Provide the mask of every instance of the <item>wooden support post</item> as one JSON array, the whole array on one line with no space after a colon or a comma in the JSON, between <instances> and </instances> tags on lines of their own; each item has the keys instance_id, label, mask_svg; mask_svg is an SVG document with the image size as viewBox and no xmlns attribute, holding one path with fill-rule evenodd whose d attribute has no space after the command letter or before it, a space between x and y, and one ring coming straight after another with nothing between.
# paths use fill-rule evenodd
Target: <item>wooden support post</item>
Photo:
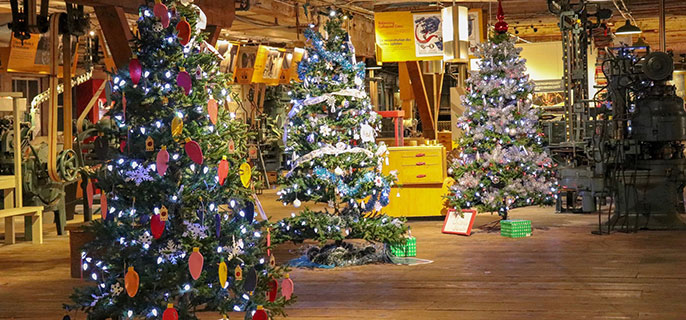
<instances>
[{"instance_id":1,"label":"wooden support post","mask_svg":"<svg viewBox=\"0 0 686 320\"><path fill-rule=\"evenodd\" d=\"M378 86L377 81L373 80L369 80L369 89L370 101L372 105L374 110L379 110L378 99ZM374 78L374 70L369 70L369 78Z\"/></svg>"},{"instance_id":2,"label":"wooden support post","mask_svg":"<svg viewBox=\"0 0 686 320\"><path fill-rule=\"evenodd\" d=\"M408 119L414 118L413 102L414 98L413 96L411 84L407 67L407 62L398 62L399 70L399 94L401 102L401 108L404 112L404 117Z\"/></svg>"},{"instance_id":3,"label":"wooden support post","mask_svg":"<svg viewBox=\"0 0 686 320\"><path fill-rule=\"evenodd\" d=\"M215 46L217 46L216 45L221 34L222 28L216 25L208 25L204 31L209 34L207 41L210 45Z\"/></svg>"},{"instance_id":4,"label":"wooden support post","mask_svg":"<svg viewBox=\"0 0 686 320\"><path fill-rule=\"evenodd\" d=\"M16 241L16 231L14 223L14 216L5 217L5 244L14 244ZM4 209L14 208L14 189L4 189Z\"/></svg>"},{"instance_id":5,"label":"wooden support post","mask_svg":"<svg viewBox=\"0 0 686 320\"><path fill-rule=\"evenodd\" d=\"M431 88L434 84L427 85L424 78L418 61L406 62L408 72L417 107L419 112L420 118L422 125L423 137L430 139L436 139L436 121L434 118L433 109L427 92L427 88Z\"/></svg>"},{"instance_id":6,"label":"wooden support post","mask_svg":"<svg viewBox=\"0 0 686 320\"><path fill-rule=\"evenodd\" d=\"M129 42L133 37L126 18L124 11L121 7L109 6L96 6L94 9L104 35L111 54L117 68L123 68L127 66L131 56L131 50Z\"/></svg>"},{"instance_id":7,"label":"wooden support post","mask_svg":"<svg viewBox=\"0 0 686 320\"><path fill-rule=\"evenodd\" d=\"M72 121L73 119L72 86L71 81L71 36L67 34L62 35L63 42L63 88L64 86L63 95L63 136L64 140L63 145L63 150L73 149Z\"/></svg>"}]
</instances>

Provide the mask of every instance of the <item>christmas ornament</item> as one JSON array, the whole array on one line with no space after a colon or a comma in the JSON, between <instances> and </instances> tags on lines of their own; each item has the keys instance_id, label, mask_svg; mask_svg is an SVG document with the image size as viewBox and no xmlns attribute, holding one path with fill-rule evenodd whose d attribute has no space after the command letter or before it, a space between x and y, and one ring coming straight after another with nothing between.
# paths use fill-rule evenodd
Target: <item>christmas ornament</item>
<instances>
[{"instance_id":1,"label":"christmas ornament","mask_svg":"<svg viewBox=\"0 0 686 320\"><path fill-rule=\"evenodd\" d=\"M269 264L272 268L276 266L276 262L274 256L270 256Z\"/></svg>"},{"instance_id":2,"label":"christmas ornament","mask_svg":"<svg viewBox=\"0 0 686 320\"><path fill-rule=\"evenodd\" d=\"M169 25L170 21L168 9L161 1L162 0L155 0L155 4L153 8L153 12L154 16L160 19L161 25L162 23L163 28L167 28Z\"/></svg>"},{"instance_id":3,"label":"christmas ornament","mask_svg":"<svg viewBox=\"0 0 686 320\"><path fill-rule=\"evenodd\" d=\"M234 276L236 281L238 281L243 280L243 274L242 270L239 265L237 265L234 270Z\"/></svg>"},{"instance_id":4,"label":"christmas ornament","mask_svg":"<svg viewBox=\"0 0 686 320\"><path fill-rule=\"evenodd\" d=\"M495 29L497 33L502 34L507 32L508 30L508 25L504 20L504 14L501 0L499 0L498 3L497 19L498 21L495 25Z\"/></svg>"},{"instance_id":5,"label":"christmas ornament","mask_svg":"<svg viewBox=\"0 0 686 320\"><path fill-rule=\"evenodd\" d=\"M248 154L249 158L254 160L258 158L258 150L256 145L252 144L248 147Z\"/></svg>"},{"instance_id":6,"label":"christmas ornament","mask_svg":"<svg viewBox=\"0 0 686 320\"><path fill-rule=\"evenodd\" d=\"M164 222L168 221L168 210L165 206L163 204L159 210L160 221Z\"/></svg>"},{"instance_id":7,"label":"christmas ornament","mask_svg":"<svg viewBox=\"0 0 686 320\"><path fill-rule=\"evenodd\" d=\"M292 280L290 278L289 274L285 274L285 277L282 282L281 287L282 296L286 299L284 300L290 300L294 291L294 284Z\"/></svg>"},{"instance_id":8,"label":"christmas ornament","mask_svg":"<svg viewBox=\"0 0 686 320\"><path fill-rule=\"evenodd\" d=\"M252 223L254 219L255 210L255 206L253 202L248 201L246 204L245 208L243 210L245 217L246 221Z\"/></svg>"},{"instance_id":9,"label":"christmas ornament","mask_svg":"<svg viewBox=\"0 0 686 320\"><path fill-rule=\"evenodd\" d=\"M134 54L132 58L129 63L129 69L130 77L134 86L135 87L136 87L140 80L142 73L142 67L140 61L138 60L136 55Z\"/></svg>"},{"instance_id":10,"label":"christmas ornament","mask_svg":"<svg viewBox=\"0 0 686 320\"><path fill-rule=\"evenodd\" d=\"M266 242L267 248L267 255L270 256L271 256L271 233L270 228L267 228L267 237Z\"/></svg>"},{"instance_id":11,"label":"christmas ornament","mask_svg":"<svg viewBox=\"0 0 686 320\"><path fill-rule=\"evenodd\" d=\"M184 46L190 41L191 35L191 27L186 18L187 17L182 17L178 24L176 25L177 35L178 38L180 43Z\"/></svg>"},{"instance_id":12,"label":"christmas ornament","mask_svg":"<svg viewBox=\"0 0 686 320\"><path fill-rule=\"evenodd\" d=\"M251 174L252 174L250 165L246 162L245 162L240 166L239 170L240 178L242 183L245 188L249 188L251 178Z\"/></svg>"},{"instance_id":13,"label":"christmas ornament","mask_svg":"<svg viewBox=\"0 0 686 320\"><path fill-rule=\"evenodd\" d=\"M164 230L165 226L165 221L160 220L160 215L156 214L154 214L151 219L150 224L151 232L153 236L155 239L159 239L161 236Z\"/></svg>"},{"instance_id":14,"label":"christmas ornament","mask_svg":"<svg viewBox=\"0 0 686 320\"><path fill-rule=\"evenodd\" d=\"M250 292L255 290L257 282L257 273L255 269L256 268L250 268L245 275L245 277L243 285L243 289L246 291Z\"/></svg>"},{"instance_id":15,"label":"christmas ornament","mask_svg":"<svg viewBox=\"0 0 686 320\"><path fill-rule=\"evenodd\" d=\"M278 282L277 280L272 278L269 283L269 290L267 294L267 298L269 302L273 302L276 300L278 292Z\"/></svg>"},{"instance_id":16,"label":"christmas ornament","mask_svg":"<svg viewBox=\"0 0 686 320\"><path fill-rule=\"evenodd\" d=\"M297 198L293 201L293 205L295 208L299 208L301 205L301 201Z\"/></svg>"},{"instance_id":17,"label":"christmas ornament","mask_svg":"<svg viewBox=\"0 0 686 320\"><path fill-rule=\"evenodd\" d=\"M219 282L222 288L225 288L227 283L227 275L228 269L226 263L225 263L223 258L221 258L221 262L219 263L218 272Z\"/></svg>"},{"instance_id":18,"label":"christmas ornament","mask_svg":"<svg viewBox=\"0 0 686 320\"><path fill-rule=\"evenodd\" d=\"M127 101L125 93L122 93L122 105L123 121L126 121L126 113Z\"/></svg>"},{"instance_id":19,"label":"christmas ornament","mask_svg":"<svg viewBox=\"0 0 686 320\"><path fill-rule=\"evenodd\" d=\"M374 129L370 126L366 124L362 124L360 130L360 135L362 142L374 142Z\"/></svg>"},{"instance_id":20,"label":"christmas ornament","mask_svg":"<svg viewBox=\"0 0 686 320\"><path fill-rule=\"evenodd\" d=\"M94 191L94 187L91 179L88 179L86 194L87 194L87 200L88 208L91 209L93 205Z\"/></svg>"},{"instance_id":21,"label":"christmas ornament","mask_svg":"<svg viewBox=\"0 0 686 320\"><path fill-rule=\"evenodd\" d=\"M189 95L190 92L192 87L192 80L190 75L186 70L184 67L180 67L179 72L176 79L177 81L177 85L180 87L184 89L184 91L185 95Z\"/></svg>"},{"instance_id":22,"label":"christmas ornament","mask_svg":"<svg viewBox=\"0 0 686 320\"><path fill-rule=\"evenodd\" d=\"M177 116L173 118L171 125L172 133L172 137L180 136L182 134L183 130L183 120L179 117Z\"/></svg>"},{"instance_id":23,"label":"christmas ornament","mask_svg":"<svg viewBox=\"0 0 686 320\"><path fill-rule=\"evenodd\" d=\"M223 186L229 170L229 164L227 160L226 156L222 156L222 160L220 162L218 166L218 179L219 184Z\"/></svg>"},{"instance_id":24,"label":"christmas ornament","mask_svg":"<svg viewBox=\"0 0 686 320\"><path fill-rule=\"evenodd\" d=\"M103 220L113 220L113 215L110 215L108 211L107 202L107 196L105 192L101 192L100 205L101 216Z\"/></svg>"},{"instance_id":25,"label":"christmas ornament","mask_svg":"<svg viewBox=\"0 0 686 320\"><path fill-rule=\"evenodd\" d=\"M172 303L168 303L167 308L164 312L162 316L162 320L178 320L179 318L178 312L177 311L174 307Z\"/></svg>"},{"instance_id":26,"label":"christmas ornament","mask_svg":"<svg viewBox=\"0 0 686 320\"><path fill-rule=\"evenodd\" d=\"M189 259L188 265L191 276L195 281L201 276L204 261L204 257L202 255L199 251L199 247L194 247Z\"/></svg>"},{"instance_id":27,"label":"christmas ornament","mask_svg":"<svg viewBox=\"0 0 686 320\"><path fill-rule=\"evenodd\" d=\"M156 169L158 173L160 176L164 176L168 167L168 165L170 157L168 152L166 146L162 146L156 157Z\"/></svg>"},{"instance_id":28,"label":"christmas ornament","mask_svg":"<svg viewBox=\"0 0 686 320\"><path fill-rule=\"evenodd\" d=\"M194 5L193 6L196 10L198 12L198 16L196 22L195 28L198 33L205 29L206 29L207 23L207 18L205 13L198 6Z\"/></svg>"},{"instance_id":29,"label":"christmas ornament","mask_svg":"<svg viewBox=\"0 0 686 320\"><path fill-rule=\"evenodd\" d=\"M218 105L216 100L212 98L210 98L207 105L208 114L213 125L216 125L218 116Z\"/></svg>"},{"instance_id":30,"label":"christmas ornament","mask_svg":"<svg viewBox=\"0 0 686 320\"><path fill-rule=\"evenodd\" d=\"M221 233L221 217L219 214L215 214L215 227L216 237L219 238Z\"/></svg>"},{"instance_id":31,"label":"christmas ornament","mask_svg":"<svg viewBox=\"0 0 686 320\"><path fill-rule=\"evenodd\" d=\"M146 147L146 151L154 151L154 141L152 137L150 136L148 136L145 142Z\"/></svg>"},{"instance_id":32,"label":"christmas ornament","mask_svg":"<svg viewBox=\"0 0 686 320\"><path fill-rule=\"evenodd\" d=\"M233 139L230 139L228 143L228 150L229 154L231 154L235 153L235 143Z\"/></svg>"},{"instance_id":33,"label":"christmas ornament","mask_svg":"<svg viewBox=\"0 0 686 320\"><path fill-rule=\"evenodd\" d=\"M159 22L155 22L152 28L155 33L159 33L163 31L164 30L164 26Z\"/></svg>"},{"instance_id":34,"label":"christmas ornament","mask_svg":"<svg viewBox=\"0 0 686 320\"><path fill-rule=\"evenodd\" d=\"M139 281L140 281L138 273L135 271L133 266L130 266L125 276L125 288L127 292L127 293L130 297L134 297L137 293L139 286Z\"/></svg>"},{"instance_id":35,"label":"christmas ornament","mask_svg":"<svg viewBox=\"0 0 686 320\"><path fill-rule=\"evenodd\" d=\"M190 0L181 0L180 2L185 6L187 6L194 1Z\"/></svg>"},{"instance_id":36,"label":"christmas ornament","mask_svg":"<svg viewBox=\"0 0 686 320\"><path fill-rule=\"evenodd\" d=\"M262 305L258 305L256 310L254 314L253 315L252 320L268 320L268 316Z\"/></svg>"},{"instance_id":37,"label":"christmas ornament","mask_svg":"<svg viewBox=\"0 0 686 320\"><path fill-rule=\"evenodd\" d=\"M203 154L201 148L197 142L193 141L189 138L185 138L185 144L184 148L187 154L191 159L191 160L199 165L202 165L204 159Z\"/></svg>"},{"instance_id":38,"label":"christmas ornament","mask_svg":"<svg viewBox=\"0 0 686 320\"><path fill-rule=\"evenodd\" d=\"M199 64L196 68L195 73L196 80L201 80L203 77L203 70L201 66Z\"/></svg>"}]
</instances>

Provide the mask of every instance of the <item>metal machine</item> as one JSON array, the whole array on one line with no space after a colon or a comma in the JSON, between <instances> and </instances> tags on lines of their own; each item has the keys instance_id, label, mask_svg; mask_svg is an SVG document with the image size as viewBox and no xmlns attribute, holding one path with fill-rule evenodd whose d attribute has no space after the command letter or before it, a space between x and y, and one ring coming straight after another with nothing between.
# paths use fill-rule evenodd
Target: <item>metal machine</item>
<instances>
[{"instance_id":1,"label":"metal machine","mask_svg":"<svg viewBox=\"0 0 686 320\"><path fill-rule=\"evenodd\" d=\"M562 117L564 124L564 139L550 145L551 153L560 164L559 177L567 205L573 205L579 195L581 199L581 212L599 211L599 232L614 230L634 231L644 228L686 228L685 202L686 166L684 147L686 140L686 113L683 100L675 95L675 86L668 83L672 76L674 65L672 57L663 52L651 52L649 47L605 48L607 56L602 65L602 71L608 82L594 97L588 97L587 55L588 37L599 24L588 21L586 0L573 5L568 1L548 0L550 11L561 16L560 27L563 33L565 106ZM610 198L607 222L601 224L599 207ZM595 15L600 20L610 16L598 10ZM555 132L552 127L560 128L560 124L547 123L548 131ZM562 201L558 200L558 210L562 210Z\"/></svg>"}]
</instances>

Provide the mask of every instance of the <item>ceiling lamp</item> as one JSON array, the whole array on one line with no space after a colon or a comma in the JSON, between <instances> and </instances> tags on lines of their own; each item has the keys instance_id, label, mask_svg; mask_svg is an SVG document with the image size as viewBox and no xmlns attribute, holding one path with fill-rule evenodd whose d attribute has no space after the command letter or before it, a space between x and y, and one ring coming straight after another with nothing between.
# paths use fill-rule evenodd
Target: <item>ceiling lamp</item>
<instances>
[{"instance_id":1,"label":"ceiling lamp","mask_svg":"<svg viewBox=\"0 0 686 320\"><path fill-rule=\"evenodd\" d=\"M625 35L638 34L642 33L641 29L636 26L632 25L629 19L627 19L625 25L618 28L615 33L617 35Z\"/></svg>"}]
</instances>

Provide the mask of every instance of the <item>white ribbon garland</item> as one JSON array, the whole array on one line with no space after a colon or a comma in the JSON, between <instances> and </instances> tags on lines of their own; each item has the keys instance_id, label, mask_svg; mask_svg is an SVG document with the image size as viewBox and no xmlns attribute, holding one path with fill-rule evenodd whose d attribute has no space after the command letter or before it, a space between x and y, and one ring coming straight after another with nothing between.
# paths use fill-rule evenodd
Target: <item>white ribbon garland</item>
<instances>
[{"instance_id":1,"label":"white ribbon garland","mask_svg":"<svg viewBox=\"0 0 686 320\"><path fill-rule=\"evenodd\" d=\"M340 142L335 146L327 145L319 149L315 150L307 154L296 159L292 160L292 167L288 174L290 175L297 167L303 163L319 157L323 155L335 155L337 156L344 153L365 153L368 157L372 157L375 155L369 150L361 147L347 148L349 146L344 143Z\"/></svg>"}]
</instances>

